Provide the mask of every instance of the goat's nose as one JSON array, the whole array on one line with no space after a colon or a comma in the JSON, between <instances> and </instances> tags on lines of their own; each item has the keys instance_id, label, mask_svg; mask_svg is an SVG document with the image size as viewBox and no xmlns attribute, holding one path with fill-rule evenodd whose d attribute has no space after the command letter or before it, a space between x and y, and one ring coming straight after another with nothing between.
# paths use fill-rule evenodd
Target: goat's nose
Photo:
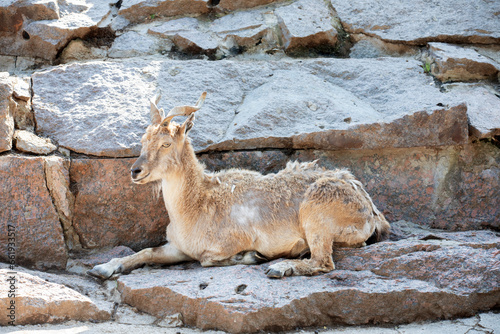
<instances>
[{"instance_id":1,"label":"goat's nose","mask_svg":"<svg viewBox=\"0 0 500 334\"><path fill-rule=\"evenodd\" d=\"M131 176L133 179L137 178L137 177L142 171L142 169L140 168L132 168L131 171Z\"/></svg>"}]
</instances>

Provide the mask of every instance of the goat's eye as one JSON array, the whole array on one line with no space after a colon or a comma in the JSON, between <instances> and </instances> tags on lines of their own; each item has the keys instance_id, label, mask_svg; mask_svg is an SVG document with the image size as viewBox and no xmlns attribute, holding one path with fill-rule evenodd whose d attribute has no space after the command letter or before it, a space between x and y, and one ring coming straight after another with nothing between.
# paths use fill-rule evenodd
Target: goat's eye
<instances>
[{"instance_id":1,"label":"goat's eye","mask_svg":"<svg viewBox=\"0 0 500 334\"><path fill-rule=\"evenodd\" d=\"M167 148L171 146L171 144L167 143L163 144L162 145L163 148Z\"/></svg>"}]
</instances>

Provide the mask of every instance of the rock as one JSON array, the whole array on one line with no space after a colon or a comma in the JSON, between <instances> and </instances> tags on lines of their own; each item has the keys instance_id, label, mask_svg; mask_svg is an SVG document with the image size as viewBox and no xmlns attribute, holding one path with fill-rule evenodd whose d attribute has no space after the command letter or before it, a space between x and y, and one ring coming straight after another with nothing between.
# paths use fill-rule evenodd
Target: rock
<instances>
[{"instance_id":1,"label":"rock","mask_svg":"<svg viewBox=\"0 0 500 334\"><path fill-rule=\"evenodd\" d=\"M500 115L497 110L500 110L500 100L498 97L498 93L492 88L486 85L478 84L480 85L458 83L445 85L444 87L450 94L454 94L456 96L456 100L465 100L467 104L468 115L470 126L470 134L478 139L489 138L500 135Z\"/></svg>"},{"instance_id":2,"label":"rock","mask_svg":"<svg viewBox=\"0 0 500 334\"><path fill-rule=\"evenodd\" d=\"M27 102L31 99L31 90L30 79L29 77L25 78L14 77L13 80L13 94L14 98Z\"/></svg>"},{"instance_id":3,"label":"rock","mask_svg":"<svg viewBox=\"0 0 500 334\"><path fill-rule=\"evenodd\" d=\"M78 61L94 59L105 58L106 56L106 51L98 48L93 47L89 45L83 41L79 39L75 39L70 42L66 48L62 52L60 58L61 63L67 63L71 61Z\"/></svg>"},{"instance_id":4,"label":"rock","mask_svg":"<svg viewBox=\"0 0 500 334\"><path fill-rule=\"evenodd\" d=\"M40 157L23 157L12 155L5 155L0 158L0 181L2 185L0 192L0 221L4 231L13 231L15 235L15 264L28 266L40 269L64 269L68 256L60 221L48 189L45 176L45 159ZM4 262L9 260L7 249L1 249L0 258ZM0 237L0 244L7 245L7 233L2 233Z\"/></svg>"},{"instance_id":5,"label":"rock","mask_svg":"<svg viewBox=\"0 0 500 334\"><path fill-rule=\"evenodd\" d=\"M471 49L463 48L459 46L442 43L429 43L429 56L432 63L431 68L431 73L439 80L443 82L458 81L469 81L490 79L491 80L496 80L500 69L500 64L499 64Z\"/></svg>"},{"instance_id":6,"label":"rock","mask_svg":"<svg viewBox=\"0 0 500 334\"><path fill-rule=\"evenodd\" d=\"M129 307L125 305L120 306L115 314L115 321L120 324L141 325L146 325L153 324L157 319L156 317L146 314L141 314L137 309Z\"/></svg>"},{"instance_id":7,"label":"rock","mask_svg":"<svg viewBox=\"0 0 500 334\"><path fill-rule=\"evenodd\" d=\"M221 46L225 48L230 52L233 47L237 49L244 48L249 49L258 45L261 48L269 49L278 46L278 36L274 33L273 16L269 11L261 10L251 10L247 11L232 13L213 21L210 30L216 33L222 39Z\"/></svg>"},{"instance_id":8,"label":"rock","mask_svg":"<svg viewBox=\"0 0 500 334\"><path fill-rule=\"evenodd\" d=\"M319 0L299 0L287 6L280 7L275 10L281 28L283 41L286 52L293 54L308 53L311 49L315 49L320 52L329 54L334 52L338 40L337 31L333 25L333 13L327 5L325 1Z\"/></svg>"},{"instance_id":9,"label":"rock","mask_svg":"<svg viewBox=\"0 0 500 334\"><path fill-rule=\"evenodd\" d=\"M14 124L16 129L22 130L26 130L34 133L35 123L34 118L34 114L31 109L31 101L26 102L22 100L13 99L12 103L13 109Z\"/></svg>"},{"instance_id":10,"label":"rock","mask_svg":"<svg viewBox=\"0 0 500 334\"><path fill-rule=\"evenodd\" d=\"M61 146L75 152L97 156L124 157L138 156L140 152L140 139L149 123L149 100L158 89L165 93L159 105L166 109L196 101L202 91L208 90L207 102L199 113L191 135L195 149L199 152L214 149L222 150L254 148L263 136L258 129L248 129L244 138L230 137L228 131L246 125L241 123L234 124L234 119L251 120L255 114L243 115L252 108L242 108L256 102L269 109L276 103L272 100L267 100L252 91L263 92L268 98L275 97L258 86L274 87L279 84L274 73L290 80L295 93L279 97L282 105L288 99L298 105L303 104L305 113L314 119L295 118L305 122L298 133L290 131L284 139L275 140L268 138L266 143L259 146L269 148L351 148L398 147L408 147L465 143L467 128L463 117L465 109L456 107L467 101L439 91L431 77L424 74L420 62L414 60L381 58L383 59L335 59L272 61L265 62L225 61L220 62L160 60L128 60L120 62L97 62L67 65L33 74L33 103L38 133L54 140ZM343 117L329 114L324 98L310 90L300 90L297 97L297 82L303 82L304 78L325 92L346 91L368 109L362 111L362 115L371 115L370 123L346 110L342 110ZM397 125L424 124L430 126L424 129L408 128L405 136L399 135ZM357 128L365 123L366 138L361 145L358 138L364 134ZM316 113L306 106L310 101L321 107ZM268 129L268 133L283 132L282 125ZM436 132L429 138L419 135L432 129ZM382 127L393 131L384 133L377 130ZM449 121L443 123L432 123L437 119ZM335 124L329 123L332 118L337 120ZM335 101L336 105L342 106L341 101ZM345 135L354 139L344 140ZM458 117L454 123L451 117Z\"/></svg>"},{"instance_id":11,"label":"rock","mask_svg":"<svg viewBox=\"0 0 500 334\"><path fill-rule=\"evenodd\" d=\"M158 245L166 239L166 226L168 222L168 217L162 200L155 196L154 185L136 185L131 182L129 170L135 159L73 159L71 164L70 177L74 187L75 201L73 226L85 248L95 248L122 245L130 247L135 250Z\"/></svg>"},{"instance_id":12,"label":"rock","mask_svg":"<svg viewBox=\"0 0 500 334\"><path fill-rule=\"evenodd\" d=\"M52 283L43 278L43 273L39 273L42 277L36 275L36 272L30 271L28 273L23 269L18 270L0 269L0 279L5 283L0 286L0 307L5 310L13 304L15 308L15 320L5 316L1 317L0 324L4 326L8 325L8 321L14 321L15 325L39 324L44 323L56 323L69 320L82 321L102 321L110 319L110 312L86 296L66 286L62 284ZM8 298L8 292L12 285L15 286L15 298ZM77 279L73 277L72 284L74 285ZM5 282L13 278L15 279L11 281ZM16 303L11 304L12 300Z\"/></svg>"},{"instance_id":13,"label":"rock","mask_svg":"<svg viewBox=\"0 0 500 334\"><path fill-rule=\"evenodd\" d=\"M9 151L12 147L12 139L14 132L14 125L13 110L15 106L14 102L11 97L13 92L13 88L7 73L3 72L0 72L0 152Z\"/></svg>"},{"instance_id":14,"label":"rock","mask_svg":"<svg viewBox=\"0 0 500 334\"><path fill-rule=\"evenodd\" d=\"M58 148L52 143L50 139L46 138L42 138L37 136L31 132L24 130L17 130L14 134L15 145L16 149L22 152L32 153L37 154L42 154L46 155L51 153Z\"/></svg>"},{"instance_id":15,"label":"rock","mask_svg":"<svg viewBox=\"0 0 500 334\"><path fill-rule=\"evenodd\" d=\"M61 49L72 39L81 38L98 29L99 24L109 15L112 2L88 0L79 3L48 1L39 2L33 1L10 1L10 7L0 7L0 12L4 11L11 22L7 22L10 28L0 30L7 32L0 37L0 48L4 54L28 57L36 57L48 60L54 60Z\"/></svg>"},{"instance_id":16,"label":"rock","mask_svg":"<svg viewBox=\"0 0 500 334\"><path fill-rule=\"evenodd\" d=\"M180 313L176 313L176 314L166 316L156 324L160 327L170 328L183 327L184 325L183 318L181 314Z\"/></svg>"},{"instance_id":17,"label":"rock","mask_svg":"<svg viewBox=\"0 0 500 334\"><path fill-rule=\"evenodd\" d=\"M435 239L423 240L411 238L395 242L384 242L357 249L340 248L334 250L334 259L337 269L329 273L313 277L290 277L279 280L268 279L263 273L269 264L258 266L235 266L219 268L202 268L198 266L191 266L187 269L180 266L152 270L144 269L135 271L118 279L118 286L124 302L144 312L160 317L181 313L185 324L203 329L216 329L234 333L265 331L286 331L297 327L376 323L403 323L460 316L470 316L481 310L486 310L498 305L500 294L498 282L498 249L500 239L495 233L486 231L435 234Z\"/></svg>"},{"instance_id":18,"label":"rock","mask_svg":"<svg viewBox=\"0 0 500 334\"><path fill-rule=\"evenodd\" d=\"M216 9L224 11L234 11L240 9L252 8L254 7L267 5L269 4L282 2L282 0L221 0L219 1L211 1L212 4ZM215 2L218 2L218 4L214 5Z\"/></svg>"},{"instance_id":19,"label":"rock","mask_svg":"<svg viewBox=\"0 0 500 334\"><path fill-rule=\"evenodd\" d=\"M180 51L189 54L204 54L210 56L214 56L219 44L219 40L211 33L205 29L201 29L199 22L196 18L182 18L180 19L172 20L151 28L148 32L151 34L170 39Z\"/></svg>"},{"instance_id":20,"label":"rock","mask_svg":"<svg viewBox=\"0 0 500 334\"><path fill-rule=\"evenodd\" d=\"M0 55L0 72L7 72L12 73L15 71L16 67L16 57L14 56L8 56Z\"/></svg>"},{"instance_id":21,"label":"rock","mask_svg":"<svg viewBox=\"0 0 500 334\"><path fill-rule=\"evenodd\" d=\"M69 171L70 163L69 159L64 159L53 156L45 158L45 169L46 183L62 225L66 244L69 250L81 247L79 237L74 230L73 225L74 196L70 189L70 184Z\"/></svg>"},{"instance_id":22,"label":"rock","mask_svg":"<svg viewBox=\"0 0 500 334\"><path fill-rule=\"evenodd\" d=\"M183 0L179 1L167 0L133 0L122 3L120 8L118 14L133 23L143 22L148 19L154 19L158 17L191 16L209 13L208 0Z\"/></svg>"},{"instance_id":23,"label":"rock","mask_svg":"<svg viewBox=\"0 0 500 334\"><path fill-rule=\"evenodd\" d=\"M243 103L236 111L237 115L228 129L225 137L215 149L221 147L225 149L284 148L348 149L396 147L431 146L466 144L468 136L466 107L457 107L428 114L424 112L417 113L395 120L387 125L377 122L384 117L368 104L342 88L329 84L314 76L303 72L276 72L272 79L247 95ZM314 111L306 104L312 102L319 105L321 109ZM303 81L308 82L310 90L303 92ZM411 129L412 133L404 133L406 129ZM422 134L415 133L417 128ZM282 82L289 82L285 87ZM296 79L300 77L302 81Z\"/></svg>"},{"instance_id":24,"label":"rock","mask_svg":"<svg viewBox=\"0 0 500 334\"><path fill-rule=\"evenodd\" d=\"M359 0L348 2L340 0L331 0L331 3L336 11L345 30L351 34L362 34L379 38L385 41L416 45L424 45L429 42L497 44L500 37L500 23L497 16L500 9L499 3L493 2L472 3L466 0L450 2L445 0L437 0L430 2L423 0L411 2L401 2L396 0L386 1L374 4Z\"/></svg>"},{"instance_id":25,"label":"rock","mask_svg":"<svg viewBox=\"0 0 500 334\"><path fill-rule=\"evenodd\" d=\"M36 92L33 101L33 106L37 123L37 133L53 139L63 147L79 153L101 156L137 156L140 151L140 139L144 130L149 123L148 117L142 117L147 108L149 96L154 90L152 79L157 76L156 69L149 73L147 67L122 69L118 70L121 66L116 64L101 62L94 62L85 64L71 64L57 67L47 72L38 72L33 75L33 79ZM78 119L83 116L87 124L81 123ZM89 130L95 133L97 137L89 133ZM103 69L109 65L109 71ZM54 105L55 100L61 101ZM97 63L105 67L96 66ZM130 130L136 128L135 132ZM105 114L100 113L105 110ZM125 94L127 98L123 99Z\"/></svg>"},{"instance_id":26,"label":"rock","mask_svg":"<svg viewBox=\"0 0 500 334\"><path fill-rule=\"evenodd\" d=\"M361 34L352 34L350 37L354 44L349 51L349 58L363 58L394 57L403 57L416 56L420 51L418 47L401 44L386 42L377 38L371 37Z\"/></svg>"},{"instance_id":27,"label":"rock","mask_svg":"<svg viewBox=\"0 0 500 334\"><path fill-rule=\"evenodd\" d=\"M159 53L161 51L171 51L172 47L172 43L167 40L162 41L150 36L133 31L128 31L116 38L112 46L109 51L108 56L112 58L127 58L147 55Z\"/></svg>"}]
</instances>

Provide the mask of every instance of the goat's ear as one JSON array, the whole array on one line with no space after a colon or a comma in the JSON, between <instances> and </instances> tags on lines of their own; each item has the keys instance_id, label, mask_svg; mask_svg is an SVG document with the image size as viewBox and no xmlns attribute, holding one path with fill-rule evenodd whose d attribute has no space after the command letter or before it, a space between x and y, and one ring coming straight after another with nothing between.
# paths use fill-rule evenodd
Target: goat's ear
<instances>
[{"instance_id":1,"label":"goat's ear","mask_svg":"<svg viewBox=\"0 0 500 334\"><path fill-rule=\"evenodd\" d=\"M158 109L157 105L161 97L161 93L158 93L155 99L151 99L150 102L151 108L150 113L151 121L153 125L156 125L160 123L164 117L164 113L163 109Z\"/></svg>"},{"instance_id":2,"label":"goat's ear","mask_svg":"<svg viewBox=\"0 0 500 334\"><path fill-rule=\"evenodd\" d=\"M179 133L186 135L187 135L194 125L195 114L191 114L185 121L182 125L179 130Z\"/></svg>"}]
</instances>

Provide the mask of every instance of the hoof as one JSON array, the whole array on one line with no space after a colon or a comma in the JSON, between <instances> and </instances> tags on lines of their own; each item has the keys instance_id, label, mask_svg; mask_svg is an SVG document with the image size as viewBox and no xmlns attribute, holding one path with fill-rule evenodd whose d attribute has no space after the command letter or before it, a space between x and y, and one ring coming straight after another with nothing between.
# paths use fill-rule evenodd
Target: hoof
<instances>
[{"instance_id":1,"label":"hoof","mask_svg":"<svg viewBox=\"0 0 500 334\"><path fill-rule=\"evenodd\" d=\"M271 268L270 268L266 271L266 275L270 278L281 278L285 276L291 276L293 273L293 269L291 268L289 268L283 271Z\"/></svg>"},{"instance_id":2,"label":"hoof","mask_svg":"<svg viewBox=\"0 0 500 334\"><path fill-rule=\"evenodd\" d=\"M88 275L98 278L102 280L106 280L110 278L113 274L116 274L122 272L122 268L123 269L121 265L116 268L117 269L107 268L106 265L108 265L109 268L109 264L102 264L96 266L92 269L88 271L87 272Z\"/></svg>"}]
</instances>

